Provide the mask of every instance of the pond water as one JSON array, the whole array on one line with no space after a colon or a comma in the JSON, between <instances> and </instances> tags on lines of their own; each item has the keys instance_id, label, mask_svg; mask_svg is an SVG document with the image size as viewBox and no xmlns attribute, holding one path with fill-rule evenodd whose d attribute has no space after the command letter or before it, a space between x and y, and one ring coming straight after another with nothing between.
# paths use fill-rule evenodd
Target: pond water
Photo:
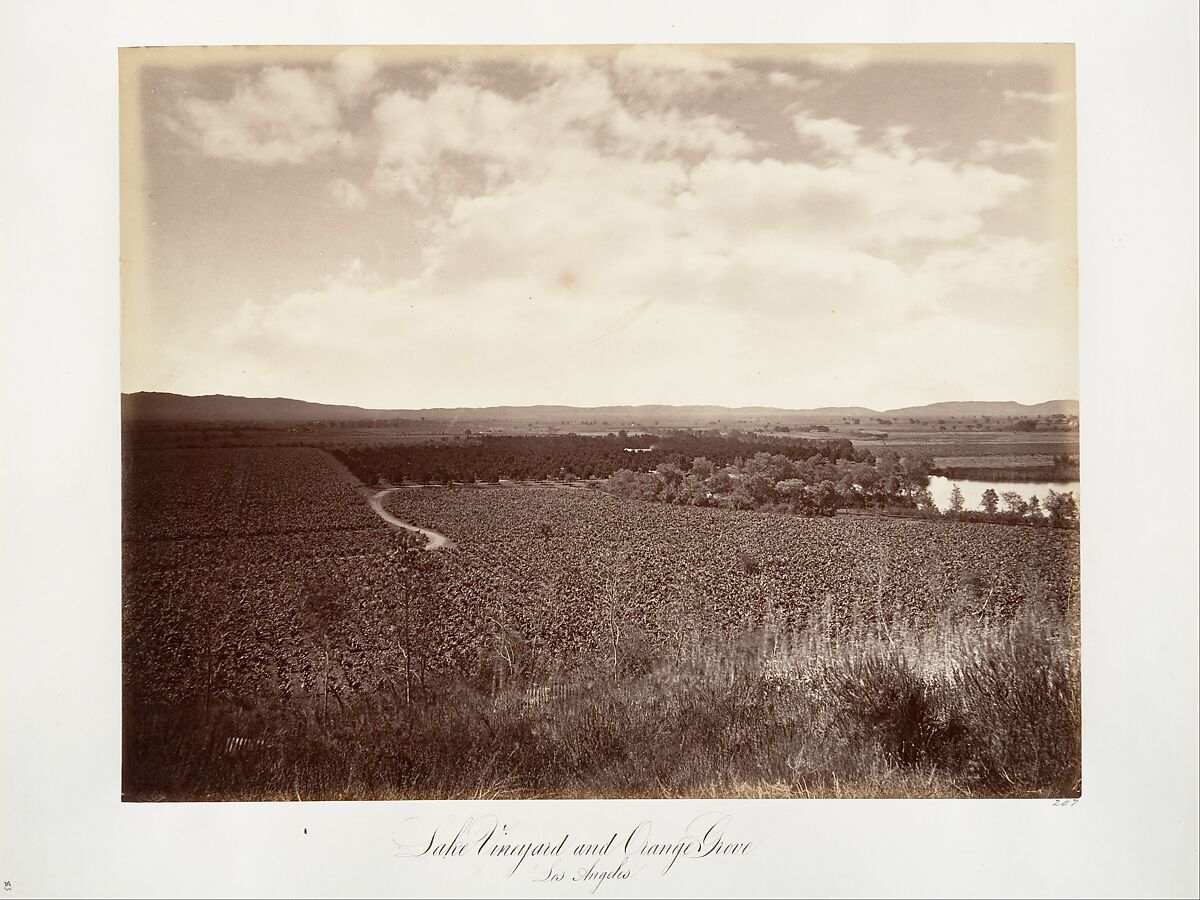
<instances>
[{"instance_id":1,"label":"pond water","mask_svg":"<svg viewBox=\"0 0 1200 900\"><path fill-rule=\"evenodd\" d=\"M1040 501L1044 500L1048 491L1052 489L1058 493L1072 492L1077 502L1081 499L1079 482L1024 482L969 480L965 479L954 480L941 476L930 476L929 490L938 508L943 511L949 509L952 487L956 483L964 496L964 511L981 511L980 503L984 492L991 487L999 496L1008 491L1015 491L1027 500L1033 495L1037 495ZM1005 509L1002 502L999 509Z\"/></svg>"}]
</instances>

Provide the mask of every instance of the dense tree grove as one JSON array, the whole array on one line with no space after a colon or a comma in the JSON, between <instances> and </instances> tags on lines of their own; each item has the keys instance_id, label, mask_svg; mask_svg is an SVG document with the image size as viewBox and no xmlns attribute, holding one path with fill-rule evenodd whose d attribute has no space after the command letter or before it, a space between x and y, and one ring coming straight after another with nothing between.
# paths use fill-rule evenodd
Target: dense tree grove
<instances>
[{"instance_id":1,"label":"dense tree grove","mask_svg":"<svg viewBox=\"0 0 1200 900\"><path fill-rule=\"evenodd\" d=\"M482 436L452 444L420 444L341 448L334 451L340 460L365 483L442 482L495 482L501 479L526 480L606 478L619 470L650 471L663 464L689 468L696 457L703 456L718 468L761 453L772 454L791 461L815 458L827 462L874 459L868 451L857 453L849 440L812 440L767 437L735 432L680 430L661 435L616 433L603 436L558 435L536 436Z\"/></svg>"},{"instance_id":2,"label":"dense tree grove","mask_svg":"<svg viewBox=\"0 0 1200 900\"><path fill-rule=\"evenodd\" d=\"M933 463L926 457L904 456L887 451L877 458L832 458L815 453L803 460L781 454L761 451L723 466L701 455L685 465L663 462L650 471L618 470L608 480L604 488L617 496L698 506L716 506L737 509L768 509L809 516L832 515L840 508L896 508L937 510L928 491L928 476Z\"/></svg>"},{"instance_id":3,"label":"dense tree grove","mask_svg":"<svg viewBox=\"0 0 1200 900\"><path fill-rule=\"evenodd\" d=\"M988 489L979 510L965 510L960 490L943 514L929 493L929 475L938 473L931 458L906 447L903 453L888 449L878 455L847 440L815 440L767 436L735 431L682 430L671 430L660 435L622 432L601 436L562 435L508 436L479 435L460 442L341 447L331 452L366 484L441 483L493 483L503 480L601 480L603 489L618 497L693 506L773 511L805 516L832 516L839 510L884 510L908 515L941 516L983 522L1043 524L1072 527L1079 520L1076 502L1070 494L1050 494L1042 501L1007 492L1002 496Z\"/></svg>"},{"instance_id":4,"label":"dense tree grove","mask_svg":"<svg viewBox=\"0 0 1200 900\"><path fill-rule=\"evenodd\" d=\"M688 467L662 462L651 471L618 470L604 484L604 489L621 498L688 505L781 512L805 516L832 516L839 510L885 510L902 514L959 519L966 521L1072 527L1078 524L1078 505L1073 495L1049 490L1043 502L1035 494L1027 500L1014 490L1000 495L990 488L984 492L979 511L965 509L961 488L954 484L947 511L939 511L928 489L931 460L921 456L903 456L888 450L872 461L839 459L831 460L815 455L806 460L792 460L780 454L760 452L750 458L719 467L704 457L696 457Z\"/></svg>"}]
</instances>

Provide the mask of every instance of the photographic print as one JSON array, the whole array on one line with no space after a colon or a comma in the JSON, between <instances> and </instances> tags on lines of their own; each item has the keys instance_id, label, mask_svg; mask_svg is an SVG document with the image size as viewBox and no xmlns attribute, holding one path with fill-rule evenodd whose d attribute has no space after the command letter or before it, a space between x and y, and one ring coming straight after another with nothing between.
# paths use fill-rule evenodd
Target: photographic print
<instances>
[{"instance_id":1,"label":"photographic print","mask_svg":"<svg viewBox=\"0 0 1200 900\"><path fill-rule=\"evenodd\" d=\"M628 798L1077 798L1081 795L1079 410L1073 47L1049 44L783 45L176 47L121 50L122 798L127 801Z\"/></svg>"}]
</instances>

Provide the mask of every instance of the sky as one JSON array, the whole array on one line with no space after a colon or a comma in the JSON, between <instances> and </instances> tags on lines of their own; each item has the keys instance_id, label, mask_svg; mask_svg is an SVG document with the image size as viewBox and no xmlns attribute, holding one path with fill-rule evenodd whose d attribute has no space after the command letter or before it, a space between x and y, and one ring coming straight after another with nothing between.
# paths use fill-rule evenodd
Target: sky
<instances>
[{"instance_id":1,"label":"sky","mask_svg":"<svg viewBox=\"0 0 1200 900\"><path fill-rule=\"evenodd\" d=\"M378 408L552 404L685 404L896 407L948 400L1015 400L1028 403L1078 397L1072 57L1069 49L1029 45L916 47L791 45L753 48L669 46L596 48L216 48L122 51L122 389L292 398Z\"/></svg>"}]
</instances>

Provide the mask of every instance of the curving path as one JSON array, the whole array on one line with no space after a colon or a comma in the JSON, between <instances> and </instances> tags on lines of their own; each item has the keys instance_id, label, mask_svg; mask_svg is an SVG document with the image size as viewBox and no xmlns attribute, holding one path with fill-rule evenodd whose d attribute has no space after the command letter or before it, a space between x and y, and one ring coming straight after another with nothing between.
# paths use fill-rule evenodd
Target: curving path
<instances>
[{"instance_id":1,"label":"curving path","mask_svg":"<svg viewBox=\"0 0 1200 900\"><path fill-rule=\"evenodd\" d=\"M373 511L385 521L396 527L424 535L428 539L428 543L424 549L430 551L445 549L452 549L455 545L445 535L433 530L408 523L394 516L383 507L383 500L387 495L403 488L388 488L377 491L368 497L368 502Z\"/></svg>"},{"instance_id":2,"label":"curving path","mask_svg":"<svg viewBox=\"0 0 1200 900\"><path fill-rule=\"evenodd\" d=\"M364 484L339 460L327 450L321 450L328 464L361 496L366 499L371 509L382 519L394 528L401 529L424 535L428 540L425 550L453 549L455 545L448 537L436 531L411 524L396 517L384 509L383 500L387 494L403 488L391 487L376 491Z\"/></svg>"}]
</instances>

